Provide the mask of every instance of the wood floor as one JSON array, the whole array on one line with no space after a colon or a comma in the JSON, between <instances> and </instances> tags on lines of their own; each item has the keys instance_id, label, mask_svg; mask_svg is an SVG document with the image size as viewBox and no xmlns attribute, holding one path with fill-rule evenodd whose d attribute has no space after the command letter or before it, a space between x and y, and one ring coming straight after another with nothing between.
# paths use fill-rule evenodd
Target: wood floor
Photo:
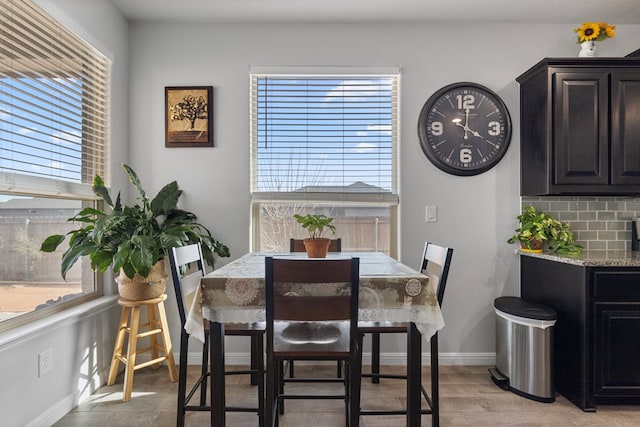
<instances>
[{"instance_id":1,"label":"wood floor","mask_svg":"<svg viewBox=\"0 0 640 427\"><path fill-rule=\"evenodd\" d=\"M635 427L640 426L640 406L599 406L597 413L584 413L559 394L554 403L539 403L502 390L492 383L486 367L472 366L443 366L441 370L441 414L440 423L442 427L457 426L542 426L555 427L560 426ZM175 426L177 383L170 383L166 366L156 370L146 368L135 372L133 398L127 403L122 403L122 372L115 385L102 387L87 400L54 425L58 427L146 426L161 427ZM345 425L342 401L287 401L285 415L280 418L280 426L285 427L335 427ZM381 384L375 385L364 379L362 407L367 409L382 408L399 408L403 406L405 393L405 382L397 380L382 380ZM250 386L246 377L234 376L227 379L227 404L241 404L252 405L255 400L255 387ZM375 426L384 427L404 425L404 417L365 416L361 418L361 425L365 427ZM252 414L228 413L227 426L257 426L257 417ZM187 416L186 426L209 426L209 414L191 412ZM312 367L295 365L300 374L306 374L311 369L329 372L335 370L335 366ZM430 416L423 415L423 426L431 426ZM195 378L198 367L189 367L189 375ZM386 367L386 371L400 372L399 367ZM427 382L429 377L427 366L423 375Z\"/></svg>"}]
</instances>

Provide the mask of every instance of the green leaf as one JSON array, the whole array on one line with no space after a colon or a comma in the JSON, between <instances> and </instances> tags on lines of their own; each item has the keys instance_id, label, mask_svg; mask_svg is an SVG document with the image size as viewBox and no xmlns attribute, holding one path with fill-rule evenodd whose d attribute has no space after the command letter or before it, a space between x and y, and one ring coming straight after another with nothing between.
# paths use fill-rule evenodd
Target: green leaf
<instances>
[{"instance_id":1,"label":"green leaf","mask_svg":"<svg viewBox=\"0 0 640 427\"><path fill-rule=\"evenodd\" d=\"M82 256L89 255L96 247L89 242L85 242L75 246L70 247L63 255L61 265L61 273L62 277L66 280L66 274L68 270L72 268L76 261Z\"/></svg>"},{"instance_id":2,"label":"green leaf","mask_svg":"<svg viewBox=\"0 0 640 427\"><path fill-rule=\"evenodd\" d=\"M151 204L151 209L155 216L162 215L167 215L172 210L176 209L177 207L178 200L182 193L178 186L177 182L173 181L163 187L152 201Z\"/></svg>"},{"instance_id":3,"label":"green leaf","mask_svg":"<svg viewBox=\"0 0 640 427\"><path fill-rule=\"evenodd\" d=\"M153 265L157 260L154 255L154 249L157 252L155 245L155 240L149 236L134 236L132 239L132 247L129 259L133 267L138 274L143 277L148 275Z\"/></svg>"},{"instance_id":4,"label":"green leaf","mask_svg":"<svg viewBox=\"0 0 640 427\"><path fill-rule=\"evenodd\" d=\"M131 246L129 242L123 242L118 248L117 252L113 256L113 269L117 271L121 269L124 264L129 261L131 250Z\"/></svg>"},{"instance_id":5,"label":"green leaf","mask_svg":"<svg viewBox=\"0 0 640 427\"><path fill-rule=\"evenodd\" d=\"M64 241L65 237L64 235L51 235L45 239L41 245L40 250L44 252L54 252L60 244Z\"/></svg>"},{"instance_id":6,"label":"green leaf","mask_svg":"<svg viewBox=\"0 0 640 427\"><path fill-rule=\"evenodd\" d=\"M103 199L108 206L113 206L111 198L102 178L99 175L95 175L93 182L93 189L94 193Z\"/></svg>"},{"instance_id":7,"label":"green leaf","mask_svg":"<svg viewBox=\"0 0 640 427\"><path fill-rule=\"evenodd\" d=\"M69 221L82 221L86 219L86 218L90 218L94 216L103 216L107 215L103 211L90 207L86 207L76 214L76 215L69 219Z\"/></svg>"},{"instance_id":8,"label":"green leaf","mask_svg":"<svg viewBox=\"0 0 640 427\"><path fill-rule=\"evenodd\" d=\"M136 272L134 268L130 262L127 262L122 266L122 270L128 278L133 279L135 276Z\"/></svg>"},{"instance_id":9,"label":"green leaf","mask_svg":"<svg viewBox=\"0 0 640 427\"><path fill-rule=\"evenodd\" d=\"M146 199L146 195L141 183L136 173L132 168L125 164L122 165L126 171L129 177L130 182L132 183L137 190L140 195L143 199Z\"/></svg>"},{"instance_id":10,"label":"green leaf","mask_svg":"<svg viewBox=\"0 0 640 427\"><path fill-rule=\"evenodd\" d=\"M101 271L105 271L112 263L114 255L114 253L110 251L97 251L90 254L90 258L92 263L93 268Z\"/></svg>"}]
</instances>

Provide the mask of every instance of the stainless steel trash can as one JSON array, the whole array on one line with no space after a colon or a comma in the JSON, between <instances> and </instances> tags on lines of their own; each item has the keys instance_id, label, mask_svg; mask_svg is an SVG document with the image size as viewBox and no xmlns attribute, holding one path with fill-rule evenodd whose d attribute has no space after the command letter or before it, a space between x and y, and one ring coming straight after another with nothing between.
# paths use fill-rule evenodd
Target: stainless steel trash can
<instances>
[{"instance_id":1,"label":"stainless steel trash can","mask_svg":"<svg viewBox=\"0 0 640 427\"><path fill-rule=\"evenodd\" d=\"M496 367L489 370L495 383L504 389L533 400L549 403L555 401L555 396L553 382L553 331L557 318L555 310L549 307L528 302L518 297L499 297L494 302L496 317Z\"/></svg>"}]
</instances>

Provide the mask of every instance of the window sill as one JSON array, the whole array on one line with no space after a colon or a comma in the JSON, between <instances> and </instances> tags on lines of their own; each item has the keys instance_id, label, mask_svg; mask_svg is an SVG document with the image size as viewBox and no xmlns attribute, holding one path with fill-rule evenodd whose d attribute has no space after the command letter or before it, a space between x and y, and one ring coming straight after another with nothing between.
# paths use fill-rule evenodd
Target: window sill
<instances>
[{"instance_id":1,"label":"window sill","mask_svg":"<svg viewBox=\"0 0 640 427\"><path fill-rule=\"evenodd\" d=\"M70 308L60 312L52 314L44 318L35 320L26 324L1 333L0 334L0 351L6 347L16 345L43 334L47 334L51 332L52 328L57 328L64 327L77 322L77 321L112 308L117 300L118 295L104 296Z\"/></svg>"}]
</instances>

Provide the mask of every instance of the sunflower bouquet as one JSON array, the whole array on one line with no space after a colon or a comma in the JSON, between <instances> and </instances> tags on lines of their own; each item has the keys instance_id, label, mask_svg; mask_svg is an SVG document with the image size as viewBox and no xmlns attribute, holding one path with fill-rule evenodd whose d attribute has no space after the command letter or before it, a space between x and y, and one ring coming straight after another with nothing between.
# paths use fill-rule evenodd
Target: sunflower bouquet
<instances>
[{"instance_id":1,"label":"sunflower bouquet","mask_svg":"<svg viewBox=\"0 0 640 427\"><path fill-rule=\"evenodd\" d=\"M615 26L604 22L585 22L578 28L574 28L573 30L577 35L577 43L581 43L587 41L602 41L608 38L615 38Z\"/></svg>"}]
</instances>

